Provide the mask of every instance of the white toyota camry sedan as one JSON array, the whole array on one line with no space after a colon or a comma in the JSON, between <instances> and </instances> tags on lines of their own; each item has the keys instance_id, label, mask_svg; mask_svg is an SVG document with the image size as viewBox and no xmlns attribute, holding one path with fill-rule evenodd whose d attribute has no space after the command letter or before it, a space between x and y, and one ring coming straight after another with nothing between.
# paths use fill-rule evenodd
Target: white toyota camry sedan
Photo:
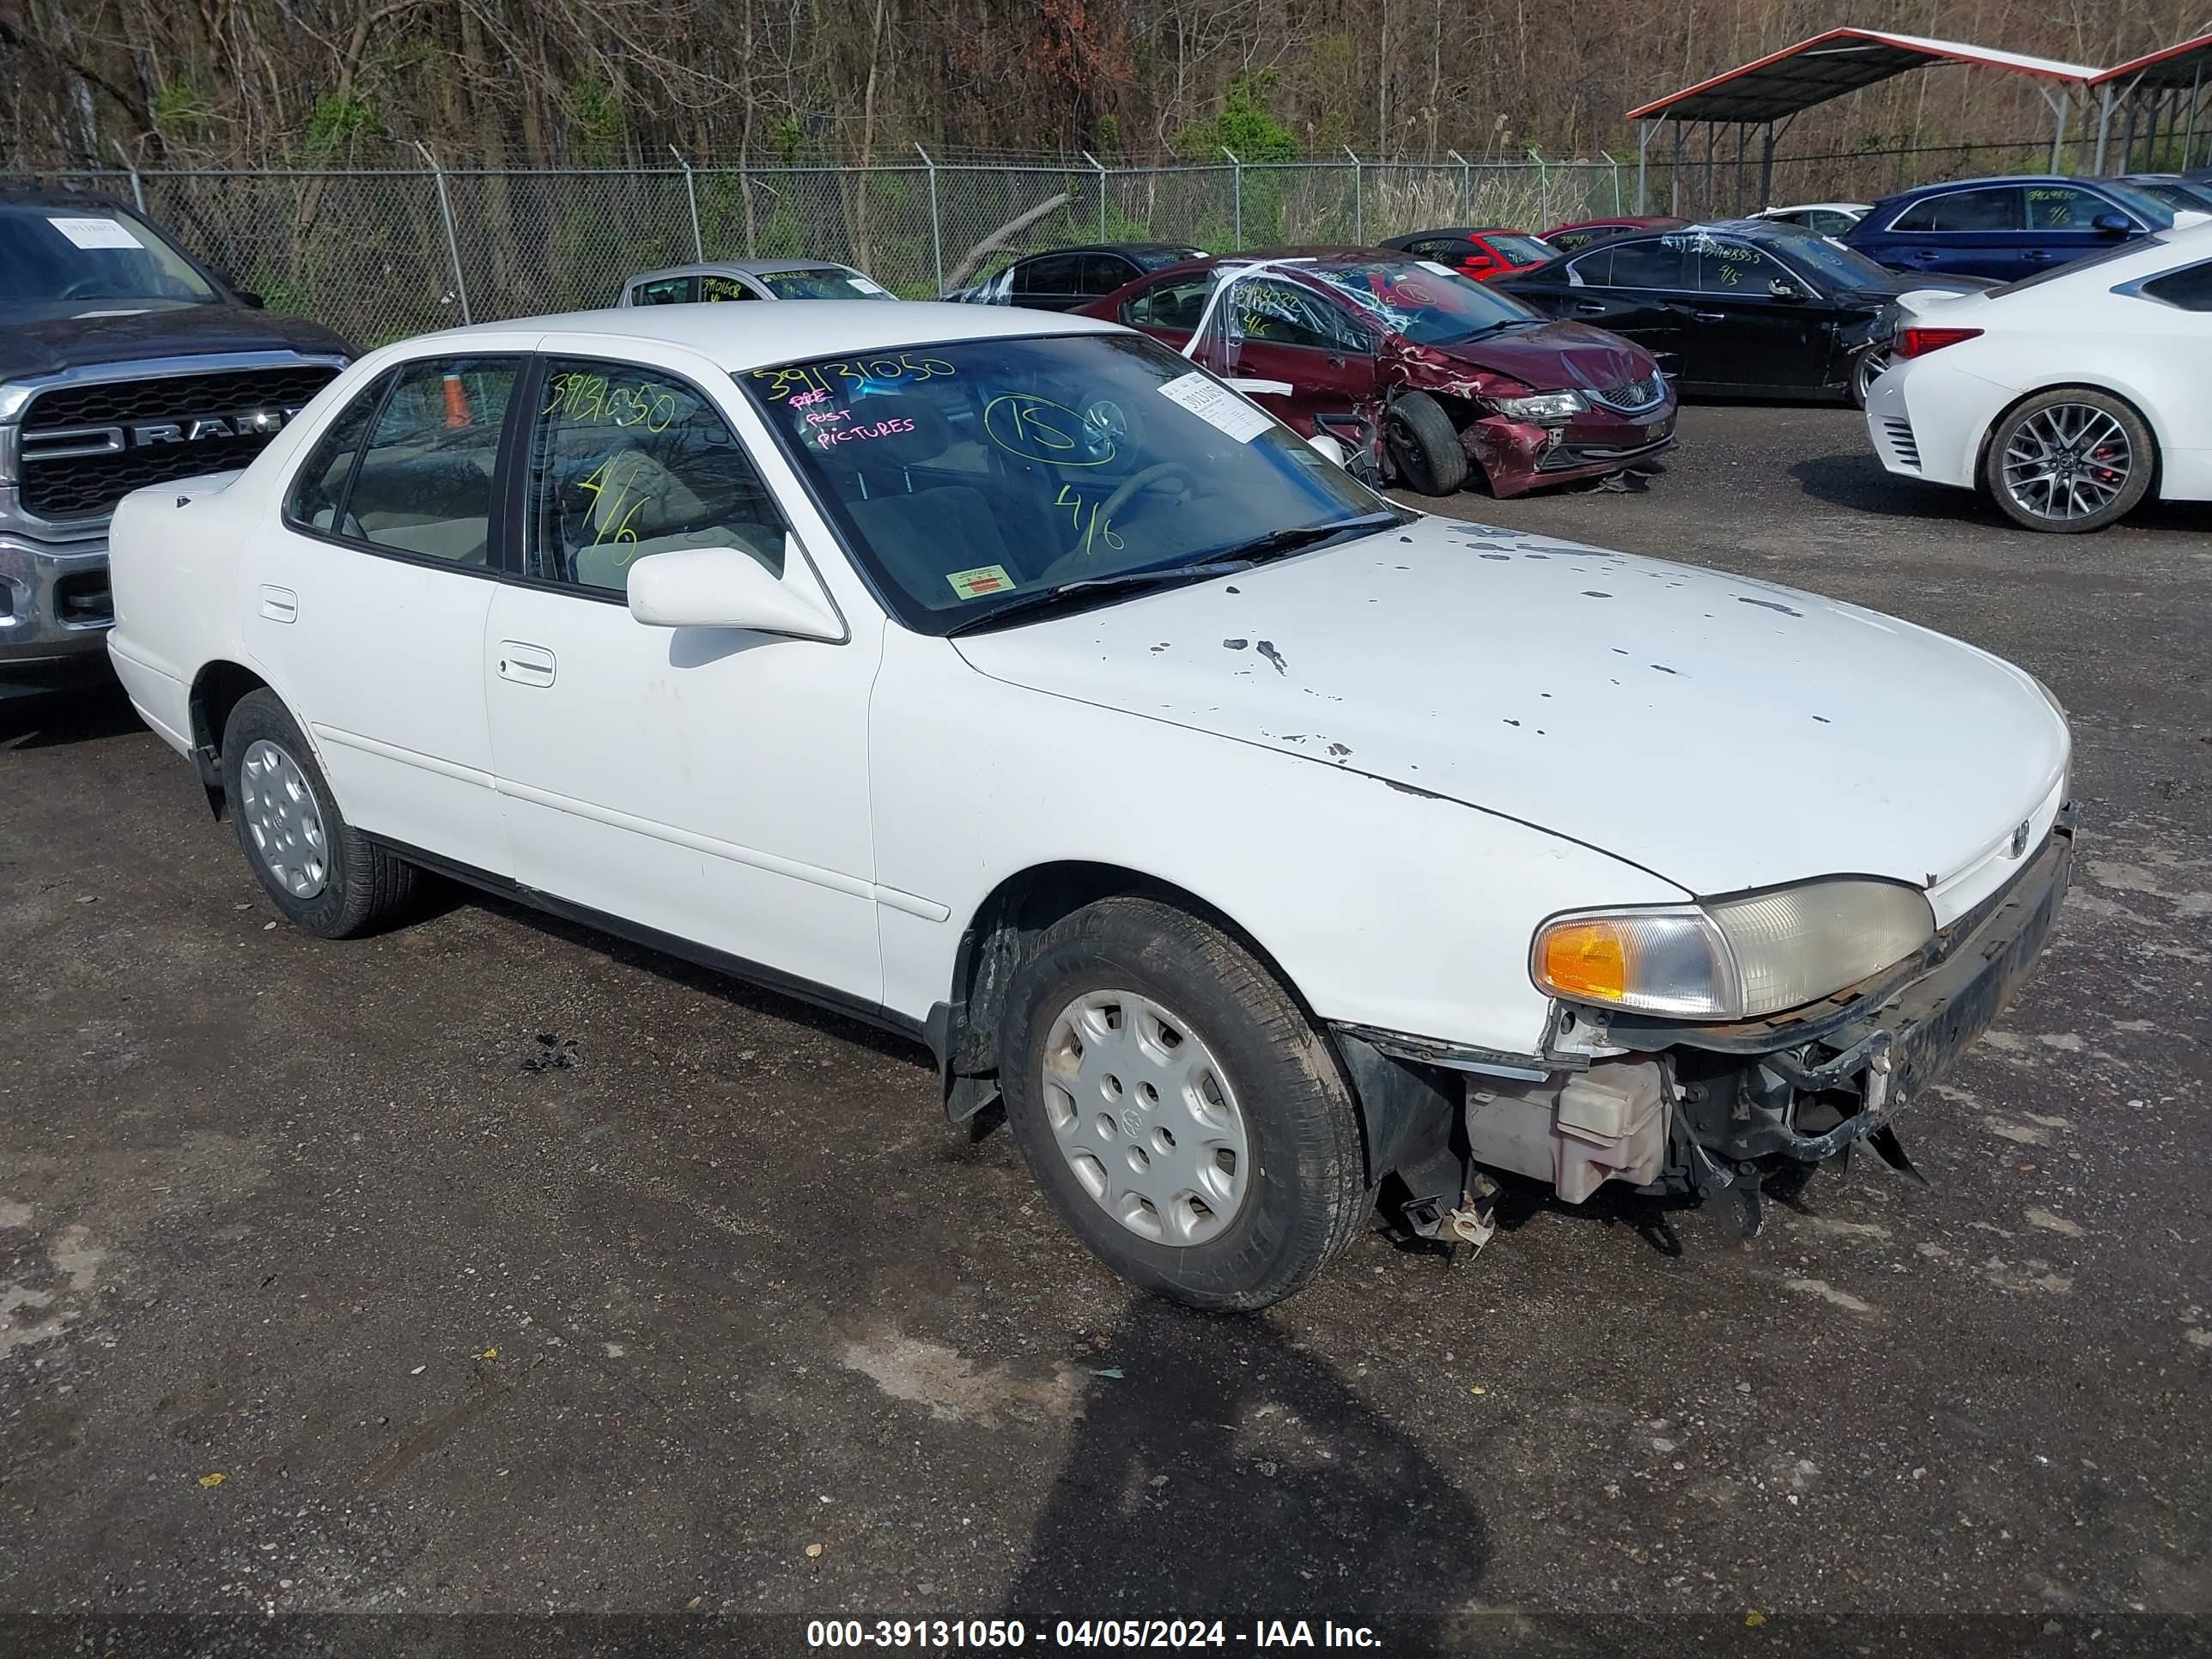
<instances>
[{"instance_id":1,"label":"white toyota camry sedan","mask_svg":"<svg viewBox=\"0 0 2212 1659\"><path fill-rule=\"evenodd\" d=\"M1254 1308L1304 1285L1376 1212L1415 1233L1480 1241L1501 1170L1586 1200L1607 1182L1649 1195L1755 1195L1768 1174L1870 1149L1909 1173L1893 1120L1985 1026L2033 963L2067 886L2072 840L2065 715L2033 677L1970 647L1882 616L1759 582L1413 513L1370 492L1285 427L1164 347L1117 325L1023 311L823 301L804 307L641 308L483 325L386 347L349 368L243 472L132 495L113 525L114 662L142 715L197 771L270 900L303 929L336 939L392 922L422 872L457 878L909 1034L933 1054L952 1118L1004 1111L1040 1184L1075 1234L1131 1281L1202 1307Z\"/></svg>"},{"instance_id":2,"label":"white toyota camry sedan","mask_svg":"<svg viewBox=\"0 0 2212 1659\"><path fill-rule=\"evenodd\" d=\"M2159 233L2010 284L1963 296L1921 292L1903 296L1889 365L1868 384L1866 418L1875 450L1890 473L1984 492L2014 521L2029 529L2064 533L2104 529L2153 495L2163 501L2212 501L2212 226Z\"/></svg>"}]
</instances>

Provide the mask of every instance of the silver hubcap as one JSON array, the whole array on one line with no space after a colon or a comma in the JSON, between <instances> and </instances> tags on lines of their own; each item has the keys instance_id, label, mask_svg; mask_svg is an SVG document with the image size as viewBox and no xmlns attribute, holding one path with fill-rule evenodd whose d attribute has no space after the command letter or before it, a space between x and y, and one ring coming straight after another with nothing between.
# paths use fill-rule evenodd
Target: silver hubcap
<instances>
[{"instance_id":1,"label":"silver hubcap","mask_svg":"<svg viewBox=\"0 0 2212 1659\"><path fill-rule=\"evenodd\" d=\"M325 889L328 876L328 850L323 819L312 789L294 758L276 744L264 739L252 742L242 760L242 812L261 862L272 878L296 899L313 898Z\"/></svg>"},{"instance_id":2,"label":"silver hubcap","mask_svg":"<svg viewBox=\"0 0 2212 1659\"><path fill-rule=\"evenodd\" d=\"M1890 366L1891 353L1884 349L1874 348L1863 353L1859 362L1859 385L1863 399L1870 390L1875 381Z\"/></svg>"},{"instance_id":3,"label":"silver hubcap","mask_svg":"<svg viewBox=\"0 0 2212 1659\"><path fill-rule=\"evenodd\" d=\"M2124 428L2111 413L2091 405L2063 404L2037 411L2017 427L2008 441L2003 465L2004 486L2014 503L2036 517L2061 521L2089 517L2105 509L2126 486L2135 459Z\"/></svg>"},{"instance_id":4,"label":"silver hubcap","mask_svg":"<svg viewBox=\"0 0 2212 1659\"><path fill-rule=\"evenodd\" d=\"M1080 996L1065 1006L1049 1028L1042 1065L1045 1110L1062 1155L1088 1194L1129 1231L1154 1242L1184 1247L1206 1243L1231 1226L1246 1200L1251 1163L1244 1120L1226 1074L1192 1027L1172 1012L1133 992L1102 989Z\"/></svg>"}]
</instances>

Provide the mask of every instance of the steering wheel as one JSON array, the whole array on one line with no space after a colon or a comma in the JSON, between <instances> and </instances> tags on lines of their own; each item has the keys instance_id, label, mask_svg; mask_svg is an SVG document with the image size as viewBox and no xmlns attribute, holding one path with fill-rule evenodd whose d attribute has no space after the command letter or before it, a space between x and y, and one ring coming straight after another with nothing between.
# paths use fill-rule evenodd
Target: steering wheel
<instances>
[{"instance_id":1,"label":"steering wheel","mask_svg":"<svg viewBox=\"0 0 2212 1659\"><path fill-rule=\"evenodd\" d=\"M66 287L57 298L62 302L86 298L112 297L100 294L99 290L108 279L103 277L93 276L80 279Z\"/></svg>"}]
</instances>

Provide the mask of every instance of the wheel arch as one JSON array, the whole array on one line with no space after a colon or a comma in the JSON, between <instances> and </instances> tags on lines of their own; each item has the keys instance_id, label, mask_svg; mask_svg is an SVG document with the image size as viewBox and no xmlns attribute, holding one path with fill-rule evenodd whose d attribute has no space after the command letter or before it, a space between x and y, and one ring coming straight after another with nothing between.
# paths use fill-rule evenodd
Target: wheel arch
<instances>
[{"instance_id":1,"label":"wheel arch","mask_svg":"<svg viewBox=\"0 0 2212 1659\"><path fill-rule=\"evenodd\" d=\"M258 672L234 660L219 659L203 665L194 678L189 697L192 757L212 814L219 820L226 814L227 799L222 769L222 738L233 708L251 691L272 688Z\"/></svg>"},{"instance_id":2,"label":"wheel arch","mask_svg":"<svg viewBox=\"0 0 2212 1659\"><path fill-rule=\"evenodd\" d=\"M938 1060L945 1084L947 1114L957 1121L969 1117L996 1097L996 1035L1015 972L1042 933L1071 913L1109 897L1140 896L1176 906L1223 930L1276 978L1311 1020L1313 1009L1276 954L1232 915L1187 887L1127 866L1093 860L1069 860L1036 864L1003 878L983 898L963 929L956 951L946 1000L933 1006L925 1021L926 1039Z\"/></svg>"},{"instance_id":3,"label":"wheel arch","mask_svg":"<svg viewBox=\"0 0 2212 1659\"><path fill-rule=\"evenodd\" d=\"M1978 442L1971 476L1976 493L1987 495L1986 461L1996 433L2026 402L2054 392L2088 392L2124 404L2150 434L2153 444L2150 479L2145 500L2161 500L2163 458L2168 438L2142 398L2134 393L2110 383L2077 377L2051 381L2025 391L2008 401L1988 422Z\"/></svg>"}]
</instances>

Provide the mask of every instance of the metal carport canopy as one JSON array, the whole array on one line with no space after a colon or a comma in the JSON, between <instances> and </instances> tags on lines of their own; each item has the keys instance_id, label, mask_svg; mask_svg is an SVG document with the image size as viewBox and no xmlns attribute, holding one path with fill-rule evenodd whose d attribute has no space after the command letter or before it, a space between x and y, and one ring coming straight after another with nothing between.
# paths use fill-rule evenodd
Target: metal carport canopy
<instances>
[{"instance_id":1,"label":"metal carport canopy","mask_svg":"<svg viewBox=\"0 0 2212 1659\"><path fill-rule=\"evenodd\" d=\"M1757 124L1780 120L1815 105L1912 70L1946 62L2008 70L2069 85L2089 82L2100 76L2098 69L1970 45L1876 30L1844 27L1832 30L1627 112L1626 118Z\"/></svg>"},{"instance_id":2,"label":"metal carport canopy","mask_svg":"<svg viewBox=\"0 0 2212 1659\"><path fill-rule=\"evenodd\" d=\"M2212 77L2212 33L2207 33L2106 70L2093 77L2092 84L2102 88L2172 90L2198 86L2203 78Z\"/></svg>"}]
</instances>

